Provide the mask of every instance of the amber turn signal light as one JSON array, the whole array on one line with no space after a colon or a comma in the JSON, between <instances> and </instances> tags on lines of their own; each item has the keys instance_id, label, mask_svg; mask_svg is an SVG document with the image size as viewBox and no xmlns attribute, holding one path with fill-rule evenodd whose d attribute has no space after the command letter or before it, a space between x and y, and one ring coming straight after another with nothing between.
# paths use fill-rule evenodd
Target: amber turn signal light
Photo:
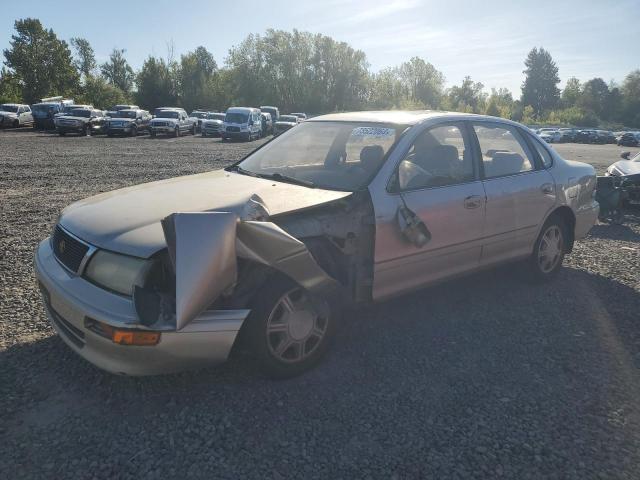
<instances>
[{"instance_id":1,"label":"amber turn signal light","mask_svg":"<svg viewBox=\"0 0 640 480\"><path fill-rule=\"evenodd\" d=\"M161 332L157 332L141 330L125 329L119 329L90 318L85 318L85 325L86 328L103 337L111 340L120 345L147 346L152 346L159 343L161 336Z\"/></svg>"}]
</instances>

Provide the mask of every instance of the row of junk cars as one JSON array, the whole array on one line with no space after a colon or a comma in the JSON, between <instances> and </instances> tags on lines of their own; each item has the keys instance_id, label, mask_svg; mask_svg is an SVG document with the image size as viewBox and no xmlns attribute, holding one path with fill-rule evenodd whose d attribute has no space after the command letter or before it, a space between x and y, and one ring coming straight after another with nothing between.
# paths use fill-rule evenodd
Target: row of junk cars
<instances>
[{"instance_id":1,"label":"row of junk cars","mask_svg":"<svg viewBox=\"0 0 640 480\"><path fill-rule=\"evenodd\" d=\"M249 107L232 107L223 112L219 112L197 109L189 113L180 107L159 107L150 112L135 105L116 105L105 111L93 107L93 105L76 104L71 100L60 97L51 97L31 106L27 105L9 103L0 105L0 127L14 127L31 126L35 129L55 129L59 135L63 136L69 133L88 135L98 134L136 136L142 133L149 133L152 137L163 135L178 137L184 134L200 134L204 137L219 137L223 140L239 139L249 141L271 135L278 135L307 119L306 113L299 112L285 115L281 115L278 108L273 106Z\"/></svg>"},{"instance_id":2,"label":"row of junk cars","mask_svg":"<svg viewBox=\"0 0 640 480\"><path fill-rule=\"evenodd\" d=\"M530 127L531 130L539 135L544 140L548 143L572 143L595 144L616 144L619 146L628 146L633 147L640 146L640 131L621 131L615 132L603 130L592 129L562 128L553 127L535 128Z\"/></svg>"}]
</instances>

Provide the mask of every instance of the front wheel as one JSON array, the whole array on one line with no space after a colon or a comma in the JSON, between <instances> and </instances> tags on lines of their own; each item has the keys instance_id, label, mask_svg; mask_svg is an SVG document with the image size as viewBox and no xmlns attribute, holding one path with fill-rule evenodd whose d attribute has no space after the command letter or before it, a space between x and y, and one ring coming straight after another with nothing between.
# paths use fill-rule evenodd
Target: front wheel
<instances>
[{"instance_id":1,"label":"front wheel","mask_svg":"<svg viewBox=\"0 0 640 480\"><path fill-rule=\"evenodd\" d=\"M137 127L132 127L131 131L130 132L130 136L133 137L137 137L138 134Z\"/></svg>"},{"instance_id":2,"label":"front wheel","mask_svg":"<svg viewBox=\"0 0 640 480\"><path fill-rule=\"evenodd\" d=\"M194 124L191 131L191 133L194 137L196 134L196 125Z\"/></svg>"},{"instance_id":3,"label":"front wheel","mask_svg":"<svg viewBox=\"0 0 640 480\"><path fill-rule=\"evenodd\" d=\"M537 281L547 281L556 275L560 270L567 247L566 241L567 237L566 227L562 219L556 216L552 216L544 225L539 236L535 243L533 252L528 262L532 280Z\"/></svg>"},{"instance_id":4,"label":"front wheel","mask_svg":"<svg viewBox=\"0 0 640 480\"><path fill-rule=\"evenodd\" d=\"M328 347L336 323L334 314L328 302L313 295L288 278L280 277L263 287L252 303L251 312L246 322L245 336L250 353L254 358L258 367L271 378L286 378L298 375L314 367L321 359Z\"/></svg>"},{"instance_id":5,"label":"front wheel","mask_svg":"<svg viewBox=\"0 0 640 480\"><path fill-rule=\"evenodd\" d=\"M173 136L175 137L179 137L180 135L180 131L179 127L175 126L177 127L175 128Z\"/></svg>"}]
</instances>

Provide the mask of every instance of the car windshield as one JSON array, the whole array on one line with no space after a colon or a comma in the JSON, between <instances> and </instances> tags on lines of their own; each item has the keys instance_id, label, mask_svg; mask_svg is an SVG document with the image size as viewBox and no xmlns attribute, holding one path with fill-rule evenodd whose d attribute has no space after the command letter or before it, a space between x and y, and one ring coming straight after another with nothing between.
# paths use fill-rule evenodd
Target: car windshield
<instances>
[{"instance_id":1,"label":"car windshield","mask_svg":"<svg viewBox=\"0 0 640 480\"><path fill-rule=\"evenodd\" d=\"M386 154L407 126L371 123L337 122L317 122L304 123L269 142L242 161L236 168L241 173L256 175L282 181L335 190L354 191L365 187L382 165Z\"/></svg>"},{"instance_id":2,"label":"car windshield","mask_svg":"<svg viewBox=\"0 0 640 480\"><path fill-rule=\"evenodd\" d=\"M87 118L91 116L91 112L90 110L78 109L74 109L76 110L72 110L69 112L69 116L82 117L87 117Z\"/></svg>"},{"instance_id":3,"label":"car windshield","mask_svg":"<svg viewBox=\"0 0 640 480\"><path fill-rule=\"evenodd\" d=\"M156 113L156 117L159 118L171 118L176 119L180 116L179 115L177 111L164 110L166 111L159 111Z\"/></svg>"},{"instance_id":4,"label":"car windshield","mask_svg":"<svg viewBox=\"0 0 640 480\"><path fill-rule=\"evenodd\" d=\"M18 109L18 107L14 105L0 105L0 111L11 112L16 113Z\"/></svg>"},{"instance_id":5,"label":"car windshield","mask_svg":"<svg viewBox=\"0 0 640 480\"><path fill-rule=\"evenodd\" d=\"M225 117L225 114L223 113L210 113L212 114L208 114L206 118L209 119L220 120L224 121Z\"/></svg>"},{"instance_id":6,"label":"car windshield","mask_svg":"<svg viewBox=\"0 0 640 480\"><path fill-rule=\"evenodd\" d=\"M193 111L190 116L192 117L199 118L201 119L206 118L207 115L206 112L197 111Z\"/></svg>"},{"instance_id":7,"label":"car windshield","mask_svg":"<svg viewBox=\"0 0 640 480\"><path fill-rule=\"evenodd\" d=\"M111 115L112 118L128 118L132 119L136 118L136 112L134 111L130 111L122 110L120 111L112 112Z\"/></svg>"},{"instance_id":8,"label":"car windshield","mask_svg":"<svg viewBox=\"0 0 640 480\"><path fill-rule=\"evenodd\" d=\"M248 113L234 112L229 112L227 113L226 113L224 121L228 123L237 123L241 124L243 123L247 123L248 119Z\"/></svg>"},{"instance_id":9,"label":"car windshield","mask_svg":"<svg viewBox=\"0 0 640 480\"><path fill-rule=\"evenodd\" d=\"M33 111L37 111L46 112L54 110L54 105L50 104L35 104L32 109Z\"/></svg>"},{"instance_id":10,"label":"car windshield","mask_svg":"<svg viewBox=\"0 0 640 480\"><path fill-rule=\"evenodd\" d=\"M285 122L297 122L298 117L291 115L281 115L278 121Z\"/></svg>"}]
</instances>

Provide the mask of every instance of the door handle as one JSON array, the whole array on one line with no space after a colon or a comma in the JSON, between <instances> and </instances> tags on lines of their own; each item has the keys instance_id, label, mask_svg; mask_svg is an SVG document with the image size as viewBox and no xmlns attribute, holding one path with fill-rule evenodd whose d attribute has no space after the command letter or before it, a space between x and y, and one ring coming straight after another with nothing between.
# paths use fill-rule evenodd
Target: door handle
<instances>
[{"instance_id":1,"label":"door handle","mask_svg":"<svg viewBox=\"0 0 640 480\"><path fill-rule=\"evenodd\" d=\"M482 197L478 195L471 195L473 196L469 196L464 199L464 207L467 209L475 209L481 207L482 203Z\"/></svg>"},{"instance_id":2,"label":"door handle","mask_svg":"<svg viewBox=\"0 0 640 480\"><path fill-rule=\"evenodd\" d=\"M554 184L548 183L543 183L540 188L543 194L552 194L554 190L553 185Z\"/></svg>"}]
</instances>

